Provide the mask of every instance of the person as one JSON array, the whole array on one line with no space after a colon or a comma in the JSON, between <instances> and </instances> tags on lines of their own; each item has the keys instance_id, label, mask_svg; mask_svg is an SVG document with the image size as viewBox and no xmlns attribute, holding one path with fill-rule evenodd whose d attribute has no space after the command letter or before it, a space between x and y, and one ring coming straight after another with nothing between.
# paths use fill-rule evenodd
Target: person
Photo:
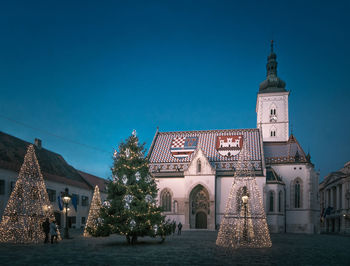
<instances>
[{"instance_id":1,"label":"person","mask_svg":"<svg viewBox=\"0 0 350 266\"><path fill-rule=\"evenodd\" d=\"M176 222L174 219L172 226L173 236L175 234L176 228Z\"/></svg>"},{"instance_id":2,"label":"person","mask_svg":"<svg viewBox=\"0 0 350 266\"><path fill-rule=\"evenodd\" d=\"M50 226L49 218L45 218L47 219L42 223L43 232L45 233L45 238L44 243L48 243L49 242L49 238Z\"/></svg>"},{"instance_id":3,"label":"person","mask_svg":"<svg viewBox=\"0 0 350 266\"><path fill-rule=\"evenodd\" d=\"M53 244L53 241L55 237L55 241L57 244L57 230L56 221L53 220L50 225L50 230L51 240L51 244Z\"/></svg>"},{"instance_id":4,"label":"person","mask_svg":"<svg viewBox=\"0 0 350 266\"><path fill-rule=\"evenodd\" d=\"M179 222L178 227L178 235L182 235L181 234L182 225L181 222Z\"/></svg>"}]
</instances>

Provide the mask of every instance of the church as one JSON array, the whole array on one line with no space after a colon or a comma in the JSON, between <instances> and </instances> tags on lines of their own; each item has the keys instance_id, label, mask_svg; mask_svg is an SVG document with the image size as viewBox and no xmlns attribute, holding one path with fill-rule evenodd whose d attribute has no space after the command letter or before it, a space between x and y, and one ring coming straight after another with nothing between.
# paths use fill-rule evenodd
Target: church
<instances>
[{"instance_id":1,"label":"church","mask_svg":"<svg viewBox=\"0 0 350 266\"><path fill-rule=\"evenodd\" d=\"M294 135L289 133L289 115L288 100L290 92L286 90L286 83L277 76L277 57L273 50L273 43L271 43L271 51L266 65L267 75L265 80L260 84L256 102L257 128L247 129L212 130L161 132L157 129L148 154L150 165L150 170L159 187L158 201L168 219L183 223L183 229L203 229L214 230L218 229L225 212L226 205L233 181L235 172L239 162L239 156L243 146L247 149L248 158L254 169L254 175L259 189L269 228L271 233L306 233L310 234L319 232L319 208L318 190L319 174L315 171L310 155L306 154Z\"/></svg>"}]
</instances>

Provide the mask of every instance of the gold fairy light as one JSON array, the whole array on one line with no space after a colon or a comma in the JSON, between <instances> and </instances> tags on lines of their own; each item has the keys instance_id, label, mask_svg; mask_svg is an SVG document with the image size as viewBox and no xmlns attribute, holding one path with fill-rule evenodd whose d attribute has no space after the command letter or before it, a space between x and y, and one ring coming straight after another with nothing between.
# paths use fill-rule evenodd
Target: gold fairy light
<instances>
[{"instance_id":1,"label":"gold fairy light","mask_svg":"<svg viewBox=\"0 0 350 266\"><path fill-rule=\"evenodd\" d=\"M45 237L42 227L42 224L48 217L51 221L54 220L53 209L50 204L44 181L33 145L29 145L24 161L21 167L19 175L14 188L11 194L4 212L0 226L0 242L23 243L39 243L44 241Z\"/></svg>"},{"instance_id":2,"label":"gold fairy light","mask_svg":"<svg viewBox=\"0 0 350 266\"><path fill-rule=\"evenodd\" d=\"M226 206L225 214L220 225L220 228L216 242L216 245L226 248L258 248L271 247L272 245L266 219L266 217L257 183L256 183L254 167L250 159L249 153L245 142L242 150L239 156L238 166L237 166L228 200Z\"/></svg>"},{"instance_id":3,"label":"gold fairy light","mask_svg":"<svg viewBox=\"0 0 350 266\"><path fill-rule=\"evenodd\" d=\"M93 197L91 203L88 217L86 225L84 231L84 237L86 237L91 236L90 232L95 232L97 228L99 222L100 214L100 210L102 205L101 200L99 189L97 185L96 184Z\"/></svg>"}]
</instances>

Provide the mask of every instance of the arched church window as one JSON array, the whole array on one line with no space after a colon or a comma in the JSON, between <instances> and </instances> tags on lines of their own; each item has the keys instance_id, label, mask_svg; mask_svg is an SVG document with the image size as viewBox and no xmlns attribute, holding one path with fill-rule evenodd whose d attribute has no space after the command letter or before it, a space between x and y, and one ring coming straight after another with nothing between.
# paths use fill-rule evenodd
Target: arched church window
<instances>
[{"instance_id":1,"label":"arched church window","mask_svg":"<svg viewBox=\"0 0 350 266\"><path fill-rule=\"evenodd\" d=\"M197 172L200 173L201 171L201 161L202 160L198 159L197 164Z\"/></svg>"},{"instance_id":2,"label":"arched church window","mask_svg":"<svg viewBox=\"0 0 350 266\"><path fill-rule=\"evenodd\" d=\"M270 191L269 196L269 211L272 212L274 211L274 195L273 191Z\"/></svg>"},{"instance_id":3,"label":"arched church window","mask_svg":"<svg viewBox=\"0 0 350 266\"><path fill-rule=\"evenodd\" d=\"M167 190L166 190L162 192L161 197L161 206L165 212L170 212L171 210L171 195L169 191Z\"/></svg>"},{"instance_id":4,"label":"arched church window","mask_svg":"<svg viewBox=\"0 0 350 266\"><path fill-rule=\"evenodd\" d=\"M300 186L300 182L298 181L296 181L294 187L295 192L294 199L295 197L294 202L295 203L294 206L296 208L300 208L301 206L301 200L300 189L301 191Z\"/></svg>"},{"instance_id":5,"label":"arched church window","mask_svg":"<svg viewBox=\"0 0 350 266\"><path fill-rule=\"evenodd\" d=\"M282 191L279 191L278 198L278 212L282 212Z\"/></svg>"}]
</instances>

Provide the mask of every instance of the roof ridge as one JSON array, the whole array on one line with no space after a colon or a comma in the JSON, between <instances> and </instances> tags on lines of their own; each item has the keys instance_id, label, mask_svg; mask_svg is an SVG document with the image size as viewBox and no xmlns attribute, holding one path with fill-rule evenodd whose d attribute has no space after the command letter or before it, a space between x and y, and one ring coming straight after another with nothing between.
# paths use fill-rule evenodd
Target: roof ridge
<instances>
[{"instance_id":1,"label":"roof ridge","mask_svg":"<svg viewBox=\"0 0 350 266\"><path fill-rule=\"evenodd\" d=\"M219 132L226 131L257 131L260 129L256 128L246 128L242 129L218 129L200 130L194 130L176 131L170 131L158 132L158 134L162 134L179 133L195 133L214 132L221 131Z\"/></svg>"}]
</instances>

